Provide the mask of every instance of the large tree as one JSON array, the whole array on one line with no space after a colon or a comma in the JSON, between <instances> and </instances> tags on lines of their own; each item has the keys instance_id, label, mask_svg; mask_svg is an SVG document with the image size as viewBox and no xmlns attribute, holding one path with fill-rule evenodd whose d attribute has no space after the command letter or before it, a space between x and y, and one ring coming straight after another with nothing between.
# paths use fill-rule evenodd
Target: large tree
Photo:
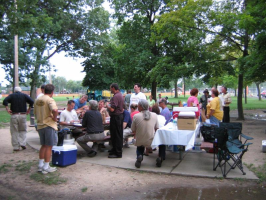
<instances>
[{"instance_id":1,"label":"large tree","mask_svg":"<svg viewBox=\"0 0 266 200\"><path fill-rule=\"evenodd\" d=\"M150 41L152 31L151 29L156 21L156 16L158 16L165 11L165 7L169 0L145 0L147 1L139 0L109 0L115 11L114 16L118 21L116 22L120 25L120 29L118 33L118 37L120 45L120 54L116 58L116 73L118 76L119 82L126 88L132 88L135 82L140 82L144 86L152 88L152 94L156 99L156 92L157 82L149 77L148 74L156 65L160 52L157 45Z\"/></svg>"},{"instance_id":2,"label":"large tree","mask_svg":"<svg viewBox=\"0 0 266 200\"><path fill-rule=\"evenodd\" d=\"M64 51L69 55L74 56L78 55L86 56L86 51L92 47L97 43L98 36L101 32L105 32L108 26L108 12L104 15L99 11L104 10L100 7L103 0L93 0L89 1L81 0L66 0L62 1L44 0L19 0L16 7L12 0L4 4L5 10L1 9L2 13L1 34L0 36L2 45L10 42L12 37L17 33L19 36L19 52L24 55L19 58L20 75L25 77L31 80L31 97L35 98L35 89L43 80L39 77L49 69L47 61L55 54ZM9 61L1 62L6 66L10 66L13 62L12 56ZM20 62L24 58L28 58L26 63ZM100 21L104 23L99 23L99 19L104 18L106 19ZM45 53L50 49L50 54ZM6 67L4 69L11 69Z\"/></svg>"}]
</instances>

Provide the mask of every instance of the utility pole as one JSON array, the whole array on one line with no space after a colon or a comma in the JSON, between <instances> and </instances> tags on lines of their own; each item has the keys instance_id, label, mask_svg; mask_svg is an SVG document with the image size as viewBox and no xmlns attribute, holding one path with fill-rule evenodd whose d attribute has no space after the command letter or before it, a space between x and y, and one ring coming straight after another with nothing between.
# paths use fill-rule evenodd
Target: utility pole
<instances>
[{"instance_id":1,"label":"utility pole","mask_svg":"<svg viewBox=\"0 0 266 200\"><path fill-rule=\"evenodd\" d=\"M17 33L14 37L14 64L15 62L14 67L14 79L13 90L14 92L14 87L15 87L19 86L18 71L18 36ZM17 7L16 0L14 0L16 9L17 11Z\"/></svg>"}]
</instances>

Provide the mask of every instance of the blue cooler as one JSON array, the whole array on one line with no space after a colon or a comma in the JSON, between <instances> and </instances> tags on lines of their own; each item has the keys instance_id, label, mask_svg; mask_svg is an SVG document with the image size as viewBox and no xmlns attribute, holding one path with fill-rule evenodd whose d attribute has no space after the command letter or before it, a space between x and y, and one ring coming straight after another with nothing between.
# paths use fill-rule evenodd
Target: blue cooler
<instances>
[{"instance_id":1,"label":"blue cooler","mask_svg":"<svg viewBox=\"0 0 266 200\"><path fill-rule=\"evenodd\" d=\"M66 145L62 146L53 146L52 151L52 164L54 165L61 166L65 166L73 164L75 164L77 159L77 146L75 145Z\"/></svg>"}]
</instances>

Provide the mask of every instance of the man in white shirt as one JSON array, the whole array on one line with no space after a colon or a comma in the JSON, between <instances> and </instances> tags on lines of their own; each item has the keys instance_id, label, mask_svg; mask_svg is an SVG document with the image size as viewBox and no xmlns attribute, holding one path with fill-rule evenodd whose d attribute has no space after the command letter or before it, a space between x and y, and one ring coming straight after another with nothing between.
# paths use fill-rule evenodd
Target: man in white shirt
<instances>
[{"instance_id":1,"label":"man in white shirt","mask_svg":"<svg viewBox=\"0 0 266 200\"><path fill-rule=\"evenodd\" d=\"M41 94L40 92L36 98L37 99L42 96L44 95L44 90L45 86L44 83L41 87Z\"/></svg>"},{"instance_id":2,"label":"man in white shirt","mask_svg":"<svg viewBox=\"0 0 266 200\"><path fill-rule=\"evenodd\" d=\"M73 127L67 126L74 123L75 122L80 123L80 119L79 121L76 111L74 110L75 102L73 100L69 100L67 104L67 109L62 112L61 111L60 118L60 127L61 129L66 128L72 129L73 137L76 139L82 132L81 130L77 129L73 129Z\"/></svg>"},{"instance_id":3,"label":"man in white shirt","mask_svg":"<svg viewBox=\"0 0 266 200\"><path fill-rule=\"evenodd\" d=\"M145 94L140 91L141 89L141 85L139 83L135 83L134 85L134 89L135 93L132 93L130 99L130 103L129 108L131 105L132 104L138 104L141 99L147 100L146 99L146 98Z\"/></svg>"},{"instance_id":4,"label":"man in white shirt","mask_svg":"<svg viewBox=\"0 0 266 200\"><path fill-rule=\"evenodd\" d=\"M224 115L223 118L223 122L228 123L230 123L230 108L229 106L232 101L231 96L227 91L227 89L224 85L222 88L222 95L221 95L223 106Z\"/></svg>"}]
</instances>

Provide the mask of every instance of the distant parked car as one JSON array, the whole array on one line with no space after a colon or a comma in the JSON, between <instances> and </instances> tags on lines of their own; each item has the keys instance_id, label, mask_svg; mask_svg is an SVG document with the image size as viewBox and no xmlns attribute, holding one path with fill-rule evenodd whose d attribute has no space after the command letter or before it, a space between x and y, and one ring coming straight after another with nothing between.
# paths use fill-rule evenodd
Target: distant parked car
<instances>
[{"instance_id":1,"label":"distant parked car","mask_svg":"<svg viewBox=\"0 0 266 200\"><path fill-rule=\"evenodd\" d=\"M266 99L266 90L265 90L261 92L261 97L265 97Z\"/></svg>"}]
</instances>

